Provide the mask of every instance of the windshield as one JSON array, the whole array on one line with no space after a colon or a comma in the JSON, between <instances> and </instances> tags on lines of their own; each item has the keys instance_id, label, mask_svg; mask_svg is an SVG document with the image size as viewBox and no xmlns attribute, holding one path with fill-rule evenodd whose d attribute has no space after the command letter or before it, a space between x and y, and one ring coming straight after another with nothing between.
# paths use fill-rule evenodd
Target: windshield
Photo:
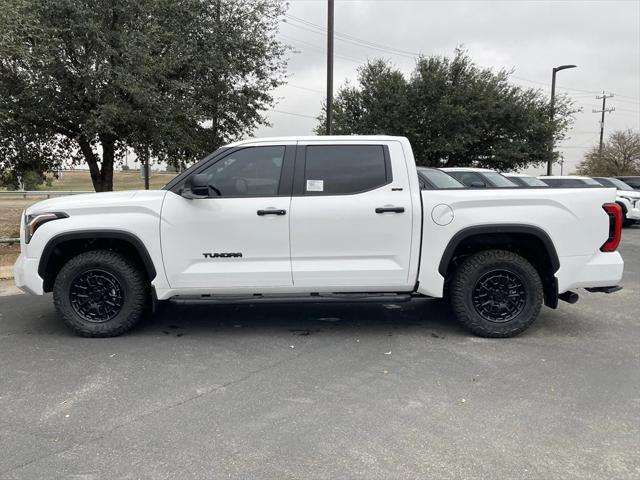
<instances>
[{"instance_id":1,"label":"windshield","mask_svg":"<svg viewBox=\"0 0 640 480\"><path fill-rule=\"evenodd\" d=\"M481 174L489 180L497 187L517 187L517 184L513 182L507 178L496 172L482 172Z\"/></svg>"},{"instance_id":2,"label":"windshield","mask_svg":"<svg viewBox=\"0 0 640 480\"><path fill-rule=\"evenodd\" d=\"M539 186L544 187L548 187L548 185L542 181L537 178L533 177L524 176L520 177L516 177L528 186L533 186L537 187Z\"/></svg>"},{"instance_id":3,"label":"windshield","mask_svg":"<svg viewBox=\"0 0 640 480\"><path fill-rule=\"evenodd\" d=\"M449 175L439 170L431 169L419 169L420 174L424 176L435 188L442 189L448 189L465 188L465 186Z\"/></svg>"},{"instance_id":4,"label":"windshield","mask_svg":"<svg viewBox=\"0 0 640 480\"><path fill-rule=\"evenodd\" d=\"M580 180L588 185L594 185L596 186L601 185L600 183L595 180L591 178L581 178Z\"/></svg>"},{"instance_id":5,"label":"windshield","mask_svg":"<svg viewBox=\"0 0 640 480\"><path fill-rule=\"evenodd\" d=\"M620 180L615 178L604 178L598 177L597 180L608 186L610 185L613 186L619 190L631 191L635 190L634 189L623 181ZM603 182L606 180L607 183ZM609 185L606 184L608 183Z\"/></svg>"}]
</instances>

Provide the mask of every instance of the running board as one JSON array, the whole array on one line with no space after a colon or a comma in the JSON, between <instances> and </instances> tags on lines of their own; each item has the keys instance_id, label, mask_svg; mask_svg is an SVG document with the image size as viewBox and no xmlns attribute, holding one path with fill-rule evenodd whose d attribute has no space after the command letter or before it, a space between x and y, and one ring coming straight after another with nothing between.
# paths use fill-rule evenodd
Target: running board
<instances>
[{"instance_id":1,"label":"running board","mask_svg":"<svg viewBox=\"0 0 640 480\"><path fill-rule=\"evenodd\" d=\"M391 302L395 303L411 301L413 295L409 293L311 293L309 294L294 295L278 294L255 294L250 296L242 295L210 295L188 296L176 296L169 299L170 302L176 304L228 304L251 303L333 303L360 302Z\"/></svg>"}]
</instances>

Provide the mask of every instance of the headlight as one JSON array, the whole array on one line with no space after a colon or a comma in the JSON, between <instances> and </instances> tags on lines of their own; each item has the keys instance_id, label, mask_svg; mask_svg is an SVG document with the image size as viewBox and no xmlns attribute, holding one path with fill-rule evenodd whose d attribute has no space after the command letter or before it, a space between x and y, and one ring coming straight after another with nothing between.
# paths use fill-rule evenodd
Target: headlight
<instances>
[{"instance_id":1,"label":"headlight","mask_svg":"<svg viewBox=\"0 0 640 480\"><path fill-rule=\"evenodd\" d=\"M25 215L25 243L29 243L35 232L41 225L50 221L62 218L66 218L69 216L63 212L50 212L48 213L41 213L37 214Z\"/></svg>"}]
</instances>

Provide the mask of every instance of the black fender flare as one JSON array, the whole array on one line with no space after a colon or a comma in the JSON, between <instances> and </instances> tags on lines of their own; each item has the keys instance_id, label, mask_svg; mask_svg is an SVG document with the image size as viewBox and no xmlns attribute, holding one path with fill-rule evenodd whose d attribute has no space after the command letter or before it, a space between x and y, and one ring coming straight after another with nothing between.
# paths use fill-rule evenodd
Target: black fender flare
<instances>
[{"instance_id":1,"label":"black fender flare","mask_svg":"<svg viewBox=\"0 0 640 480\"><path fill-rule=\"evenodd\" d=\"M548 234L540 228L535 226L523 224L492 224L488 225L473 226L462 229L452 237L444 251L438 269L439 273L446 279L447 270L456 249L466 238L477 235L502 233L509 234L514 233L532 235L539 239L542 243L547 251L553 269L553 273L557 272L560 267L560 262L554 245Z\"/></svg>"},{"instance_id":2,"label":"black fender flare","mask_svg":"<svg viewBox=\"0 0 640 480\"><path fill-rule=\"evenodd\" d=\"M157 273L155 267L146 247L142 241L135 235L129 232L117 230L91 230L87 231L63 233L56 235L49 240L43 250L38 266L38 273L42 279L46 274L46 269L52 254L57 246L68 241L100 239L112 239L124 241L130 243L135 249L142 260L148 277L150 281L156 277Z\"/></svg>"}]
</instances>

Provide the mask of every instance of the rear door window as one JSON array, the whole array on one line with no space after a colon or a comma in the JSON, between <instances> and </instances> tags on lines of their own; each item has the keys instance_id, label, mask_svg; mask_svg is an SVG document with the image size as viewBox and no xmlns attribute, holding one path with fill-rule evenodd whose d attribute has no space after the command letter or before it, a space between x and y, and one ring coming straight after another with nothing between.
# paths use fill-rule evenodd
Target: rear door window
<instances>
[{"instance_id":1,"label":"rear door window","mask_svg":"<svg viewBox=\"0 0 640 480\"><path fill-rule=\"evenodd\" d=\"M359 193L374 189L391 182L391 167L382 145L312 145L306 147L304 185L304 195L342 195Z\"/></svg>"}]
</instances>

